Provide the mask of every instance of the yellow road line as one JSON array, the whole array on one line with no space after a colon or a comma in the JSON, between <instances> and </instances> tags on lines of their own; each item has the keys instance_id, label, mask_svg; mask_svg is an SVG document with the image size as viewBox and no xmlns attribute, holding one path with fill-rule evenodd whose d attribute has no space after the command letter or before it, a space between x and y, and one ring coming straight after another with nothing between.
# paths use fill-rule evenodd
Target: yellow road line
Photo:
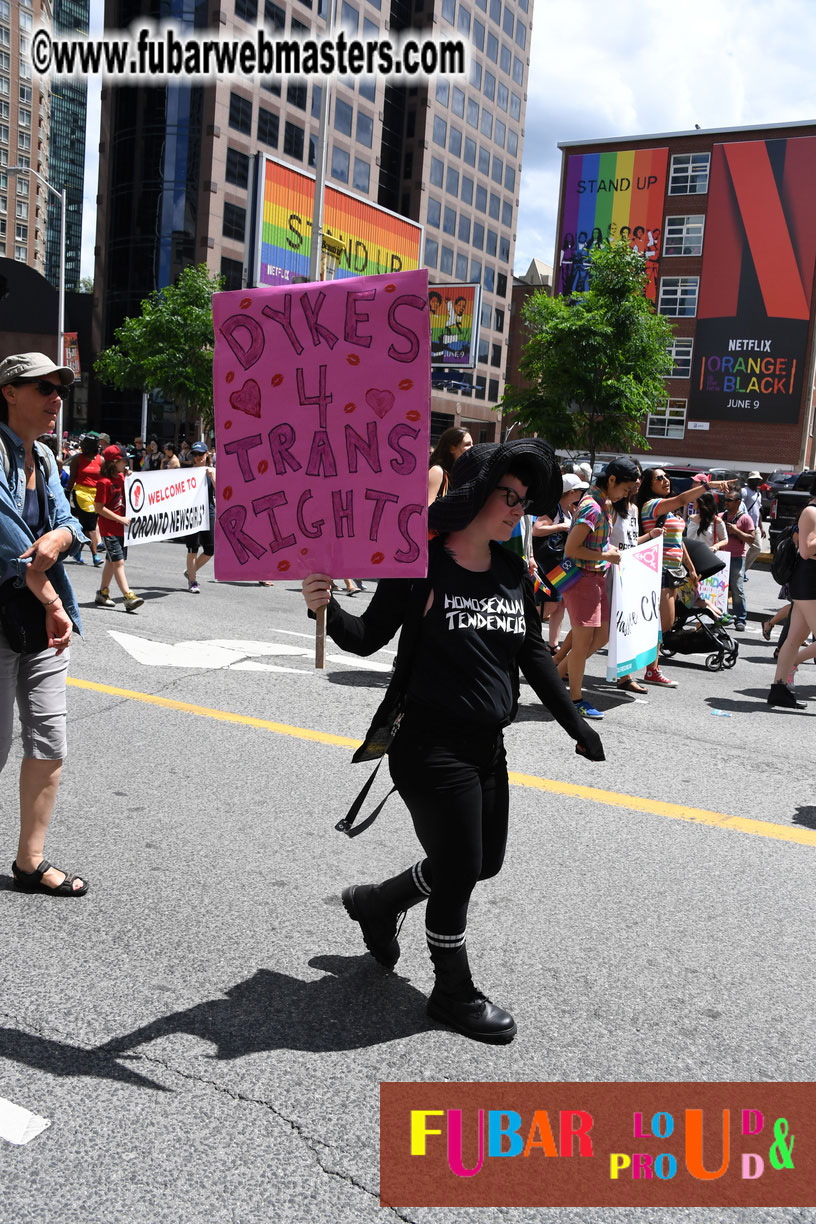
<instances>
[{"instance_id":1,"label":"yellow road line","mask_svg":"<svg viewBox=\"0 0 816 1224\"><path fill-rule=\"evenodd\" d=\"M519 773L511 772L509 778L511 784L616 807L737 831L767 838L816 847L816 831L802 827L782 825L607 790ZM359 746L360 741L350 738L202 706L159 696L69 677L67 683L72 686L236 724L254 727L294 738L354 749Z\"/></svg>"}]
</instances>

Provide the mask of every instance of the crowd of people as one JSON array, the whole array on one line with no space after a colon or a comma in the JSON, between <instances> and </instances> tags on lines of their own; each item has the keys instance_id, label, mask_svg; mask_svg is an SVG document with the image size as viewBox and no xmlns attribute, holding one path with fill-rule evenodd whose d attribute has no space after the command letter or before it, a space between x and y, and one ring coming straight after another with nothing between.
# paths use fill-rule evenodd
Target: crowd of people
<instances>
[{"instance_id":1,"label":"crowd of people","mask_svg":"<svg viewBox=\"0 0 816 1224\"><path fill-rule=\"evenodd\" d=\"M380 580L360 617L340 607L332 575L316 573L303 580L303 594L310 615L326 609L326 631L341 648L366 656L400 634L391 681L355 760L388 756L392 779L408 808L423 855L417 862L378 884L355 884L342 891L343 904L373 956L389 969L398 962L401 915L424 902L426 941L436 977L428 1014L474 1040L505 1044L517 1033L514 1018L474 986L466 945L468 907L477 882L496 875L502 867L508 828L509 788L503 733L518 711L520 673L587 760L604 761L602 741L589 722L603 717L582 692L587 661L609 638L610 578L625 549L663 537L660 620L664 634L674 624L680 592L698 588L693 545L727 554L734 629L745 628L745 555L761 541L762 524L752 516L752 474L743 490L700 473L689 490L673 495L666 472L621 456L594 473L586 464L561 470L550 446L536 437L476 446L466 430L448 430L431 455L429 474L429 569L425 578ZM86 543L102 573L95 605L111 608L110 585L115 582L130 613L143 604L125 577L125 473L138 453L139 471L190 465L207 471L211 525L215 511L216 471L206 443L159 446L155 438L133 453L104 435L86 436L62 472L51 431L74 374L35 352L0 361L0 752L0 770L9 758L15 701L22 729L19 841L11 873L20 890L75 898L88 892L88 880L50 865L43 853L66 749L66 679L71 635L81 629L79 609L63 563L78 560ZM816 632L816 496L799 518L798 561L785 594L791 602L768 704L802 709L793 689L796 666L816 654L806 638ZM186 539L185 578L189 592L198 594L198 573L214 556L213 526ZM645 685L672 688L656 651L640 682L629 675L617 683L629 693L645 692ZM768 639L774 618L762 626Z\"/></svg>"}]
</instances>

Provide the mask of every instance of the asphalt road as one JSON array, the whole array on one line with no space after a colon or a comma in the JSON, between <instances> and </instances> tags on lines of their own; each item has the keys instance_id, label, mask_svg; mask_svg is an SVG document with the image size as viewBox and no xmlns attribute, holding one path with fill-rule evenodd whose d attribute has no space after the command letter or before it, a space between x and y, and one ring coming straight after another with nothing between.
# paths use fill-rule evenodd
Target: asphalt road
<instances>
[{"instance_id":1,"label":"asphalt road","mask_svg":"<svg viewBox=\"0 0 816 1224\"><path fill-rule=\"evenodd\" d=\"M0 1098L48 1119L51 1126L25 1145L0 1141L0 1222L81 1221L99 1224L411 1221L786 1221L814 1220L814 1209L380 1209L378 1087L381 1081L813 1080L812 951L816 822L811 769L816 667L798 682L809 710L773 712L765 705L772 651L751 620L734 670L711 674L697 655L668 665L680 687L633 701L606 688L602 658L590 663L588 687L602 710L606 763L584 762L524 686L520 717L506 737L513 779L510 847L503 874L479 887L471 907L469 945L477 983L516 1016L520 1034L510 1047L483 1047L431 1024L423 1007L432 980L419 911L408 914L397 973L386 974L366 955L338 897L344 883L382 878L419 857L407 815L396 797L367 834L351 842L332 830L369 772L351 767L349 741L359 740L388 676L394 648L359 661L330 646L326 672L312 668L312 628L294 583L265 588L202 581L201 596L187 594L178 544L132 547L127 567L132 586L147 596L138 615L93 608L94 570L71 566L86 624L86 640L71 647L70 748L47 851L53 862L88 875L92 891L78 902L17 894L9 874L16 834L16 746L2 781L5 864L0 870ZM746 592L754 614L777 608L770 575L753 572Z\"/></svg>"}]
</instances>

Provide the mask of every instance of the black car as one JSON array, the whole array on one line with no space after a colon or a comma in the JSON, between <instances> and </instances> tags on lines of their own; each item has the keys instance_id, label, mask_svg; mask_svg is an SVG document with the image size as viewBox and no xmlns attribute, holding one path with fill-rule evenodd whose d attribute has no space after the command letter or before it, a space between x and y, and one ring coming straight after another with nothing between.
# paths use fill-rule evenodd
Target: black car
<instances>
[{"instance_id":1,"label":"black car","mask_svg":"<svg viewBox=\"0 0 816 1224\"><path fill-rule=\"evenodd\" d=\"M795 483L800 470L788 469L776 469L768 477L761 489L761 508L763 516L767 518L770 514L771 504L780 491L791 489Z\"/></svg>"}]
</instances>

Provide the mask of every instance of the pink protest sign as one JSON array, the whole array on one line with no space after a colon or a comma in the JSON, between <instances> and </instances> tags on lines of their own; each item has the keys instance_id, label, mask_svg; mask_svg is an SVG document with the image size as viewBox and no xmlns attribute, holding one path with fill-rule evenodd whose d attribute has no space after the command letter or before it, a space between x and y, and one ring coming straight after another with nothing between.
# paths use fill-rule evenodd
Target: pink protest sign
<instances>
[{"instance_id":1,"label":"pink protest sign","mask_svg":"<svg viewBox=\"0 0 816 1224\"><path fill-rule=\"evenodd\" d=\"M427 573L427 469L430 409L430 337L426 270L224 293L214 296L214 403L217 444L216 577L223 580L295 577L319 571L337 577L418 576Z\"/></svg>"}]
</instances>

